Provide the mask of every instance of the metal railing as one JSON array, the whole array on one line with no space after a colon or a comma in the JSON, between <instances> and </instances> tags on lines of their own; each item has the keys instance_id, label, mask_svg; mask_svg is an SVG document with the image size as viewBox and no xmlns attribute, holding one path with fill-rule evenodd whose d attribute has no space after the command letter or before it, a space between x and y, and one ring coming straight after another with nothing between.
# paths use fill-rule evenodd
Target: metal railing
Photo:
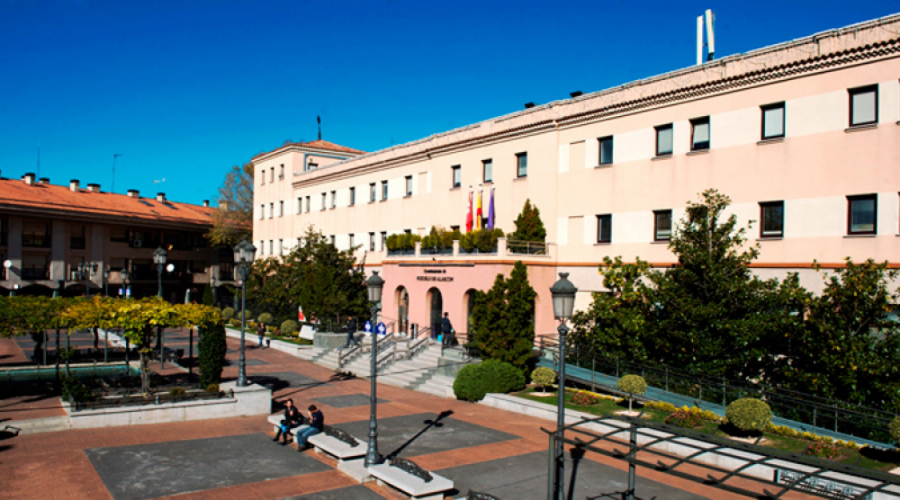
<instances>
[{"instance_id":1,"label":"metal railing","mask_svg":"<svg viewBox=\"0 0 900 500\"><path fill-rule=\"evenodd\" d=\"M417 353L427 347L429 341L431 337L431 327L426 327L417 331L414 336L410 337L407 349L407 357L410 358Z\"/></svg>"},{"instance_id":2,"label":"metal railing","mask_svg":"<svg viewBox=\"0 0 900 500\"><path fill-rule=\"evenodd\" d=\"M512 254L543 255L548 255L549 244L545 242L522 241L508 240L507 243L507 253Z\"/></svg>"},{"instance_id":3,"label":"metal railing","mask_svg":"<svg viewBox=\"0 0 900 500\"><path fill-rule=\"evenodd\" d=\"M615 356L601 355L569 345L566 358L568 366L585 369L591 374L586 377L579 376L575 370L567 369L567 379L605 388L613 392L618 391L613 383L626 374L636 374L642 376L650 387L689 398L698 406L705 402L725 407L735 400L746 397L755 397L765 400L777 417L811 425L813 429L821 429L886 443L891 441L887 427L897 414L875 408L850 403L766 384L685 372L662 364L647 365L628 361ZM556 359L557 342L540 337L540 349L549 349ZM603 375L612 378L611 383L603 383Z\"/></svg>"}]
</instances>

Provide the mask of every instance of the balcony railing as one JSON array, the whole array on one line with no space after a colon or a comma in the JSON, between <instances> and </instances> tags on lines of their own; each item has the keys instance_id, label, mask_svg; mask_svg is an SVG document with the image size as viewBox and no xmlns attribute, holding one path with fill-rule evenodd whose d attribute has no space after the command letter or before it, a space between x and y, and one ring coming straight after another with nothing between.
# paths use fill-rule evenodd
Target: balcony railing
<instances>
[{"instance_id":1,"label":"balcony railing","mask_svg":"<svg viewBox=\"0 0 900 500\"><path fill-rule=\"evenodd\" d=\"M510 254L539 255L547 255L548 251L548 244L544 242L518 241L511 240L507 240L507 252Z\"/></svg>"},{"instance_id":2,"label":"balcony railing","mask_svg":"<svg viewBox=\"0 0 900 500\"><path fill-rule=\"evenodd\" d=\"M21 276L23 280L49 280L49 267L32 267L28 268L21 268Z\"/></svg>"}]
</instances>

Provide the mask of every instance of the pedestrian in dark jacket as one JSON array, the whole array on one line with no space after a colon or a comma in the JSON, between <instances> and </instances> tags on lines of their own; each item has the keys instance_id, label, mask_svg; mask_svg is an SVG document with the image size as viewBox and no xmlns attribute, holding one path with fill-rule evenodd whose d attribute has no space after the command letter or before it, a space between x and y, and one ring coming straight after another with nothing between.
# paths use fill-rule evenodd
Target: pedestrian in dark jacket
<instances>
[{"instance_id":1,"label":"pedestrian in dark jacket","mask_svg":"<svg viewBox=\"0 0 900 500\"><path fill-rule=\"evenodd\" d=\"M355 333L357 329L357 325L355 319L351 317L347 325L347 340L343 348L347 348L350 347L351 342L355 344L359 348L359 341L355 337Z\"/></svg>"},{"instance_id":2,"label":"pedestrian in dark jacket","mask_svg":"<svg viewBox=\"0 0 900 500\"><path fill-rule=\"evenodd\" d=\"M446 311L441 321L441 325L442 343L444 346L448 346L452 345L451 339L452 341L453 328L451 323L449 319L449 315Z\"/></svg>"},{"instance_id":3,"label":"pedestrian in dark jacket","mask_svg":"<svg viewBox=\"0 0 900 500\"><path fill-rule=\"evenodd\" d=\"M321 432L324 427L324 417L321 411L315 405L311 405L308 407L309 427L300 431L296 434L296 438L298 446L298 450L301 452L307 448L307 442L308 438Z\"/></svg>"},{"instance_id":4,"label":"pedestrian in dark jacket","mask_svg":"<svg viewBox=\"0 0 900 500\"><path fill-rule=\"evenodd\" d=\"M291 429L300 426L302 422L302 417L298 409L293 404L292 398L285 401L284 417L275 438L272 440L276 442L283 436L283 445L288 444Z\"/></svg>"}]
</instances>

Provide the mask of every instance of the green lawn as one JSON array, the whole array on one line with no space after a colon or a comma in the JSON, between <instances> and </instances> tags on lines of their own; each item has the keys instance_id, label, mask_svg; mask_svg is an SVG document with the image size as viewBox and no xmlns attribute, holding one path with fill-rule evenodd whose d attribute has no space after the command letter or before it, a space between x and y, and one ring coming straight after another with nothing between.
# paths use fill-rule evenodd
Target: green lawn
<instances>
[{"instance_id":1,"label":"green lawn","mask_svg":"<svg viewBox=\"0 0 900 500\"><path fill-rule=\"evenodd\" d=\"M900 452L894 451L887 452L868 449L858 450L847 448L840 448L842 457L834 461L842 464L885 471L889 471L900 466ZM575 404L571 401L575 393L567 392L566 397L566 408L599 416L612 415L616 412L629 409L627 401L618 402L602 399L596 404L585 406ZM803 454L812 441L769 433L764 433L763 438L766 442L765 446L794 453ZM515 394L522 398L554 406L558 404L556 392L552 392L550 396L536 396L541 392L530 388ZM701 421L701 425L692 430L725 438L733 437L724 430L722 425L709 421ZM670 413L646 408L639 408L635 405L635 410L644 412L642 417L655 422L664 422Z\"/></svg>"}]
</instances>

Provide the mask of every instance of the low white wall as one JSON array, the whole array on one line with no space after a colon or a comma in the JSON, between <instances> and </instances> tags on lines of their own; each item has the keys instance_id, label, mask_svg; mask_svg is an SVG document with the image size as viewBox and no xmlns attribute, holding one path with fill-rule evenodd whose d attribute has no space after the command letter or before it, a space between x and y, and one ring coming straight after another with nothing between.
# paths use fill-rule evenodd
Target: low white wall
<instances>
[{"instance_id":1,"label":"low white wall","mask_svg":"<svg viewBox=\"0 0 900 500\"><path fill-rule=\"evenodd\" d=\"M235 381L221 384L220 389L227 393L234 389L234 398L225 397L221 399L193 401L169 402L157 405L125 406L117 408L92 409L73 411L69 403L63 401L63 407L69 418L71 428L91 428L173 422L256 415L269 415L271 408L271 390L259 385L253 384L243 387L236 387Z\"/></svg>"}]
</instances>

